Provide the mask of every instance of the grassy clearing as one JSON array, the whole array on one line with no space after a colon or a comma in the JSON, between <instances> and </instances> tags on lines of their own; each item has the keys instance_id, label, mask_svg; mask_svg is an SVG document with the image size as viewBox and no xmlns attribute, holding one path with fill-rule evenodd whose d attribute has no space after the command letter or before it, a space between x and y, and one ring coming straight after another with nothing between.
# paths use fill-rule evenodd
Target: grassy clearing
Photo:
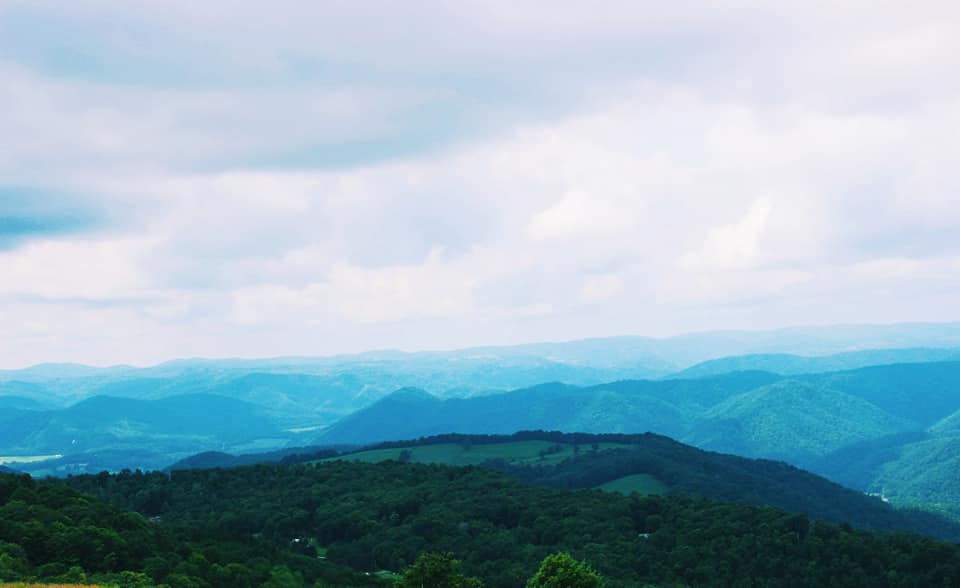
<instances>
[{"instance_id":1,"label":"grassy clearing","mask_svg":"<svg viewBox=\"0 0 960 588\"><path fill-rule=\"evenodd\" d=\"M664 495L669 489L666 485L656 478L647 474L634 474L610 481L598 487L602 490L609 492L615 492L627 495L635 492L646 495Z\"/></svg>"},{"instance_id":2,"label":"grassy clearing","mask_svg":"<svg viewBox=\"0 0 960 588\"><path fill-rule=\"evenodd\" d=\"M514 464L556 464L579 453L586 453L593 450L591 445L580 445L578 449L572 444L553 443L545 441L518 441L495 444L439 444L365 451L322 461L330 461L338 459L371 463L389 460L398 460L404 451L409 451L410 461L422 463L436 463L459 466L476 465L491 459L503 459ZM625 444L603 443L597 445L598 450L627 447Z\"/></svg>"}]
</instances>

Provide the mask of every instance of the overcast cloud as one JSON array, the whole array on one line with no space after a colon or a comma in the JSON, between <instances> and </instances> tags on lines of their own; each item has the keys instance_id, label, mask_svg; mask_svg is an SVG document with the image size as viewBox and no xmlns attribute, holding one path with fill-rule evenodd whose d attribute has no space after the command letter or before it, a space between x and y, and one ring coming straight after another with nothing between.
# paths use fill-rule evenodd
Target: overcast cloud
<instances>
[{"instance_id":1,"label":"overcast cloud","mask_svg":"<svg viewBox=\"0 0 960 588\"><path fill-rule=\"evenodd\" d=\"M955 2L606 2L596 6L581 2L73 2L0 0L0 330L0 368L50 361L145 364L183 356L258 356L328 354L379 348L421 349L624 334L662 335L720 328L756 329L801 324L960 320L960 185L956 160L960 144L960 9Z\"/></svg>"}]
</instances>

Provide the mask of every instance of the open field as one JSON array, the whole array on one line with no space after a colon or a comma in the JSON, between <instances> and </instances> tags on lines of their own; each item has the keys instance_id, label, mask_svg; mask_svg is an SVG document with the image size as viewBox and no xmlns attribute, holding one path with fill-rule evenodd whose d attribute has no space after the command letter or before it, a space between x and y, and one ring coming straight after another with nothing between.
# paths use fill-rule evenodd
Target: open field
<instances>
[{"instance_id":1,"label":"open field","mask_svg":"<svg viewBox=\"0 0 960 588\"><path fill-rule=\"evenodd\" d=\"M426 445L364 451L328 459L322 461L345 460L371 463L389 460L400 460L402 452L409 452L409 461L424 463L436 463L459 466L476 465L492 459L503 459L513 464L556 464L579 453L585 453L593 450L591 445L582 445L576 448L573 444L555 443L544 441L518 441L493 444L477 444L455 443ZM627 447L627 445L612 443L602 443L597 446L598 450Z\"/></svg>"},{"instance_id":2,"label":"open field","mask_svg":"<svg viewBox=\"0 0 960 588\"><path fill-rule=\"evenodd\" d=\"M609 492L615 492L628 495L634 492L647 495L662 495L667 493L669 489L666 485L656 478L647 474L633 474L611 481L599 486L600 489Z\"/></svg>"}]
</instances>

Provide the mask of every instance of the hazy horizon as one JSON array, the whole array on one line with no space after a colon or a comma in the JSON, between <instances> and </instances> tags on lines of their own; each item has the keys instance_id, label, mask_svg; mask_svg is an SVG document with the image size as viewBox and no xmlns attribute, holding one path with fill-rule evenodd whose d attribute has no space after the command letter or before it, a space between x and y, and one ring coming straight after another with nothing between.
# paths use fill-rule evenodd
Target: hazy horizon
<instances>
[{"instance_id":1,"label":"hazy horizon","mask_svg":"<svg viewBox=\"0 0 960 588\"><path fill-rule=\"evenodd\" d=\"M290 359L325 359L348 358L369 355L398 353L406 355L451 353L467 351L543 345L559 345L582 342L622 339L638 339L656 341L665 341L711 335L780 333L792 331L810 331L836 329L879 329L901 327L960 327L960 322L943 322L871 323L790 325L769 329L727 329L704 331L688 331L667 335L655 336L639 334L615 334L571 339L535 340L512 343L482 343L460 347L405 349L394 347L372 348L330 353L283 355L244 355L172 356L155 362L135 363L94 363L46 361L21 365L0 365L0 371L15 371L48 365L72 365L102 369L111 368L149 368L180 361L266 361ZM849 350L854 351L882 349L928 348L933 349L960 349L960 340L953 344L923 344L899 346L872 346L868 343ZM794 355L812 357L837 354L844 351L833 351L826 353L790 353ZM771 351L767 353L787 353Z\"/></svg>"}]
</instances>

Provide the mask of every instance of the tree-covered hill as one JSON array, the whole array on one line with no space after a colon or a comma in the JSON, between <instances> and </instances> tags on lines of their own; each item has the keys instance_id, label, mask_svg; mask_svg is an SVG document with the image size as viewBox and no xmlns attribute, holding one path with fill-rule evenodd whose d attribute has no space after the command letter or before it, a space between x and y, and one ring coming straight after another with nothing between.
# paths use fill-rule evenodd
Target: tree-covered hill
<instances>
[{"instance_id":1,"label":"tree-covered hill","mask_svg":"<svg viewBox=\"0 0 960 588\"><path fill-rule=\"evenodd\" d=\"M865 495L784 463L704 451L659 435L599 435L528 431L508 436L446 435L415 440L382 443L362 451L344 454L333 459L374 462L392 459L452 465L477 464L535 485L568 490L596 488L625 477L643 474L659 483L663 492L709 498L722 501L775 507L821 520L868 528L910 531L960 542L960 524L926 512L895 509L878 498Z\"/></svg>"},{"instance_id":2,"label":"tree-covered hill","mask_svg":"<svg viewBox=\"0 0 960 588\"><path fill-rule=\"evenodd\" d=\"M605 576L611 588L650 584L673 586L942 586L960 583L960 546L904 534L880 534L820 522L772 508L730 504L680 496L640 497L590 490L567 492L532 487L480 468L385 462L376 464L335 462L316 465L269 465L220 470L183 470L168 475L129 473L69 478L61 482L118 506L135 508L160 520L159 528L187 530L213 537L262 537L278 550L323 556L328 563L349 566L361 571L402 570L424 552L450 552L463 562L463 573L480 578L491 588L522 586L548 554L564 551L587 562Z\"/></svg>"}]
</instances>

